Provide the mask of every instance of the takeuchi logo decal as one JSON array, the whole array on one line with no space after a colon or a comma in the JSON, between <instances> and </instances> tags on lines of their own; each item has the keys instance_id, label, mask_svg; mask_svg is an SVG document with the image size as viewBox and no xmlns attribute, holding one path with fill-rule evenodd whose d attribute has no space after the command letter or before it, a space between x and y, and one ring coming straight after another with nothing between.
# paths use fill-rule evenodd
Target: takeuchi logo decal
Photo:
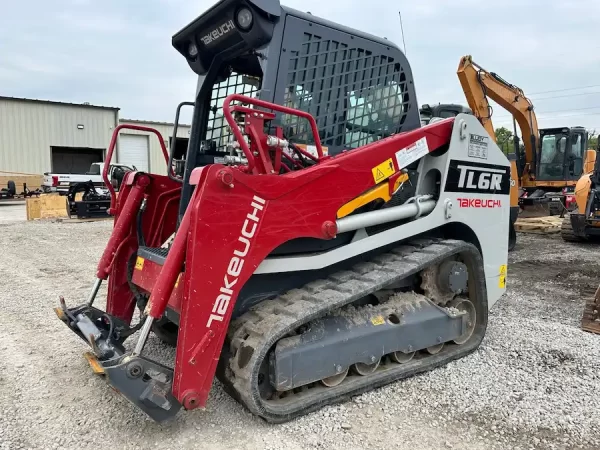
<instances>
[{"instance_id":1,"label":"takeuchi logo decal","mask_svg":"<svg viewBox=\"0 0 600 450\"><path fill-rule=\"evenodd\" d=\"M458 198L459 206L462 208L500 208L502 205L500 200L485 199L471 198Z\"/></svg>"},{"instance_id":2,"label":"takeuchi logo decal","mask_svg":"<svg viewBox=\"0 0 600 450\"><path fill-rule=\"evenodd\" d=\"M237 241L239 246L234 250L223 278L223 282L213 305L212 312L206 324L206 328L210 328L213 321L222 322L228 310L232 296L239 290L238 282L238 278L242 270L253 239L256 233L266 201L258 196L254 196L250 206L253 210L247 213L246 219L242 225Z\"/></svg>"},{"instance_id":3,"label":"takeuchi logo decal","mask_svg":"<svg viewBox=\"0 0 600 450\"><path fill-rule=\"evenodd\" d=\"M219 26L205 35L201 37L202 42L206 45L208 45L218 40L236 28L235 27L233 20L230 20Z\"/></svg>"}]
</instances>

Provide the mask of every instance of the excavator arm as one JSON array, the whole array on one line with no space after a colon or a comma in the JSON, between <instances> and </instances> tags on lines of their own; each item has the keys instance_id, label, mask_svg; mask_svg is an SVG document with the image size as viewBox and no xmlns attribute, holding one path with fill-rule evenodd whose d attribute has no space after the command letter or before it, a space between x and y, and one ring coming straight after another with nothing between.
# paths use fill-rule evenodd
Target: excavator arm
<instances>
[{"instance_id":1,"label":"excavator arm","mask_svg":"<svg viewBox=\"0 0 600 450\"><path fill-rule=\"evenodd\" d=\"M515 223L520 209L519 204L519 189L522 184L523 176L530 178L529 173L535 174L535 159L539 136L536 117L531 102L525 96L521 89L507 82L495 74L488 72L473 62L471 56L467 55L461 58L457 72L458 77L470 108L486 130L492 139L496 140L495 133L491 118L492 109L488 100L488 96L499 104L513 115L519 124L523 136L529 136L529 139L525 139L525 162L522 174L518 168L516 160L522 161L518 145L515 145L515 157L509 157L511 165L510 208L509 250L513 249L516 243Z\"/></svg>"},{"instance_id":2,"label":"excavator arm","mask_svg":"<svg viewBox=\"0 0 600 450\"><path fill-rule=\"evenodd\" d=\"M539 133L537 121L533 105L520 88L507 82L496 74L485 70L472 61L472 56L468 55L461 58L457 72L458 77L469 105L490 136L495 137L495 134L491 119L491 107L488 100L489 97L513 115L520 128L524 143L525 151L525 162L519 175L523 184L534 181L537 167L537 155L536 151L538 147ZM521 160L517 145L516 151L517 159Z\"/></svg>"}]
</instances>

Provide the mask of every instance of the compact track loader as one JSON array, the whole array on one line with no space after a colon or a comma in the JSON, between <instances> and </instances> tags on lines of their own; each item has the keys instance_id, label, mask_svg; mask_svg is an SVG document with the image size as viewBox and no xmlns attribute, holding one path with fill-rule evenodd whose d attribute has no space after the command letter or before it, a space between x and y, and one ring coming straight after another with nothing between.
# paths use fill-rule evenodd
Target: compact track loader
<instances>
[{"instance_id":1,"label":"compact track loader","mask_svg":"<svg viewBox=\"0 0 600 450\"><path fill-rule=\"evenodd\" d=\"M68 307L63 297L55 310L59 318L92 348L86 355L94 372L104 375L111 386L156 421L168 420L182 409L190 410L205 406L215 375L227 391L250 411L270 422L282 422L465 356L478 348L485 334L489 309L505 292L510 202L510 163L474 116L463 114L421 127L414 83L407 58L393 43L280 5L277 0L222 0L174 36L173 44L200 77L194 107L190 141L184 158L168 153L157 130L124 124L116 129L106 157L110 162L119 130L125 127L155 132L168 162L166 176L133 171L126 174L117 200L105 173L115 227L98 265L97 278L88 298L80 306ZM151 332L177 346L173 368L156 362L143 349ZM93 306L100 284L108 282L105 312ZM136 307L141 312L138 324L132 320Z\"/></svg>"}]
</instances>

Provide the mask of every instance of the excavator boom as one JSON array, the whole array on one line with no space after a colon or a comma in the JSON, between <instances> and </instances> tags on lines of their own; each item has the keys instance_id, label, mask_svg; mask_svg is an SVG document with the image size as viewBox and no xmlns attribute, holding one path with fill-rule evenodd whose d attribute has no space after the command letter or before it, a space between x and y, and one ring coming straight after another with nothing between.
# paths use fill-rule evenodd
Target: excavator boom
<instances>
[{"instance_id":1,"label":"excavator boom","mask_svg":"<svg viewBox=\"0 0 600 450\"><path fill-rule=\"evenodd\" d=\"M491 137L495 135L491 119L492 109L488 101L489 97L513 115L521 130L525 149L525 165L519 170L522 183L526 185L535 181L535 176L537 164L536 151L539 144L539 133L537 121L533 105L520 88L507 82L496 74L485 70L472 61L471 55L461 58L457 72L458 77L469 105ZM518 147L516 148L517 158L521 160Z\"/></svg>"}]
</instances>

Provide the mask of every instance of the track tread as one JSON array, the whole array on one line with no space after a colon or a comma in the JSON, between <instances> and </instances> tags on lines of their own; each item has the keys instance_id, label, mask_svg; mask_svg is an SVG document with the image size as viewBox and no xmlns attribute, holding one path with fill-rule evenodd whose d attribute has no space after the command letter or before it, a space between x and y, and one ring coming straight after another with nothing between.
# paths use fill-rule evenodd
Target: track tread
<instances>
[{"instance_id":1,"label":"track tread","mask_svg":"<svg viewBox=\"0 0 600 450\"><path fill-rule=\"evenodd\" d=\"M561 231L560 231L562 239L567 242L582 242L586 240L574 234L570 217L567 213L563 218L561 225Z\"/></svg>"},{"instance_id":2,"label":"track tread","mask_svg":"<svg viewBox=\"0 0 600 450\"><path fill-rule=\"evenodd\" d=\"M374 257L371 261L358 263L349 270L340 271L323 280L312 281L302 288L289 291L275 299L260 303L236 320L237 326L231 328L228 334L231 350L229 363L223 363L224 371L218 375L228 391L253 413L271 422L284 422L313 411L327 404L337 403L357 394L441 365L474 351L480 344L487 325L487 298L481 256L474 245L458 240L421 239L398 247L387 253ZM413 274L458 252L469 252L477 260L475 266L479 282L476 287L484 311L480 333L472 344L466 344L446 357L444 352L430 358L431 364L421 364L417 361L412 364L362 377L356 385L344 383L313 396L291 404L269 404L260 397L258 378L261 365L274 344L284 336L294 332L302 325L342 307L362 297ZM285 308L285 314L281 314L281 308ZM401 368L411 366L409 370Z\"/></svg>"}]
</instances>

